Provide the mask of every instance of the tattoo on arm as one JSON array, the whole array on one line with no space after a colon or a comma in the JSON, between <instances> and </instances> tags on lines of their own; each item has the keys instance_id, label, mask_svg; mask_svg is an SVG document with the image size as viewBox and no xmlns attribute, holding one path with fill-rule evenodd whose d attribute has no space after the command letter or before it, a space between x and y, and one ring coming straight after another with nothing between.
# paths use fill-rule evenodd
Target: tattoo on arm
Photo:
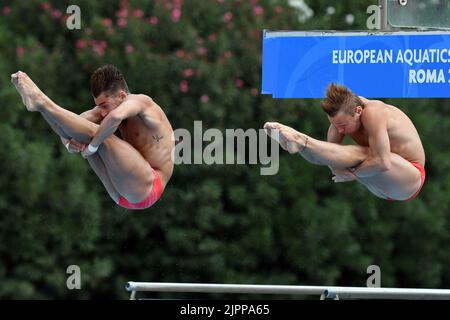
<instances>
[{"instance_id":1,"label":"tattoo on arm","mask_svg":"<svg viewBox=\"0 0 450 320\"><path fill-rule=\"evenodd\" d=\"M154 135L152 136L156 141L157 142L158 142L163 139L163 136Z\"/></svg>"}]
</instances>

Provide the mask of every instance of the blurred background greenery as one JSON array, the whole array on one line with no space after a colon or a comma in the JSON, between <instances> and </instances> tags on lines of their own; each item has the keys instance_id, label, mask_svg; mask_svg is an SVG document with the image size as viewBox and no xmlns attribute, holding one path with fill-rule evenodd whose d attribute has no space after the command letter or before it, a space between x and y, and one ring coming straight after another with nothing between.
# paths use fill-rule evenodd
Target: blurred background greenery
<instances>
[{"instance_id":1,"label":"blurred background greenery","mask_svg":"<svg viewBox=\"0 0 450 320\"><path fill-rule=\"evenodd\" d=\"M366 286L366 267L374 263L381 267L381 286L450 288L449 222L450 178L449 99L389 99L385 101L403 109L418 127L427 155L427 180L420 196L412 202L389 202L378 199L356 183L333 184L328 168L311 165L299 157L281 153L279 174L261 177L259 165L178 165L162 199L152 208L141 212L123 210L111 201L97 178L79 155L69 155L40 115L27 112L10 81L10 74L20 69L28 73L41 89L58 104L79 113L94 105L88 86L89 75L99 66L108 63L118 66L124 74L132 91L150 95L164 109L174 128L192 129L194 120L203 120L203 128L261 128L265 121L280 121L320 139L325 139L328 123L316 100L276 100L260 94L262 30L364 30L366 26L366 7L378 1L280 0L187 0L71 1L1 0L0 5L0 157L0 299L84 299L95 298L120 299L129 297L123 286L129 280L140 281ZM70 291L66 286L66 267L73 264L80 265L82 274L82 289ZM65 23L67 7L72 4L81 7L81 30L68 30ZM155 296L181 297L167 294Z\"/></svg>"}]
</instances>

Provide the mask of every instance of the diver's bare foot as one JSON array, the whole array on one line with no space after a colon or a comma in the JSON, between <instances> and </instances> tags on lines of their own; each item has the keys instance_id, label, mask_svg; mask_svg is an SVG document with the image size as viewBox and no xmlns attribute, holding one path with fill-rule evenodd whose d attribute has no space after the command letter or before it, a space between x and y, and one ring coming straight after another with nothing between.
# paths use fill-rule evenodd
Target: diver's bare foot
<instances>
[{"instance_id":1,"label":"diver's bare foot","mask_svg":"<svg viewBox=\"0 0 450 320\"><path fill-rule=\"evenodd\" d=\"M20 94L22 98L22 100L28 111L39 111L39 109L45 102L45 98L47 98L31 79L29 77L26 73L19 71L11 75L11 81L15 86L17 90Z\"/></svg>"},{"instance_id":2,"label":"diver's bare foot","mask_svg":"<svg viewBox=\"0 0 450 320\"><path fill-rule=\"evenodd\" d=\"M267 122L264 126L266 133L274 139L279 142L280 146L285 150L292 154L297 153L304 150L306 146L306 136L293 129L289 127L276 122Z\"/></svg>"}]
</instances>

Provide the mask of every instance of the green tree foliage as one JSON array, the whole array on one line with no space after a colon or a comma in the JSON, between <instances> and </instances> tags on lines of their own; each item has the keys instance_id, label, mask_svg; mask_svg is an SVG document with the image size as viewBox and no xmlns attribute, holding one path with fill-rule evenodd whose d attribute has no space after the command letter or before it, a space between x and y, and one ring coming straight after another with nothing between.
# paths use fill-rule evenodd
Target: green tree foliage
<instances>
[{"instance_id":1,"label":"green tree foliage","mask_svg":"<svg viewBox=\"0 0 450 320\"><path fill-rule=\"evenodd\" d=\"M47 95L63 107L79 113L94 105L88 86L89 75L100 65L112 62L122 70L132 91L148 94L164 109L174 128L193 129L193 121L203 120L203 128L261 128L265 121L277 121L288 124L317 138L324 138L328 125L318 100L276 100L260 94L262 30L307 30L316 29L365 30L366 9L373 1L306 1L312 17L280 0L225 0L35 1L0 1L0 132L2 173L0 177L0 298L127 298L124 286L127 280L145 281L247 283L266 284L365 285L367 265L374 264L381 266L383 286L450 287L449 221L450 163L449 159L450 141L446 135L450 128L448 99L387 100L406 112L418 127L427 153L427 181L420 197L410 203L391 203L376 198L356 183L333 185L328 168L311 165L299 157L281 153L279 174L261 177L258 165L178 165L162 199L153 207L141 213L118 208L108 197L100 182L80 156L68 154L39 114L27 112L10 81L10 74L20 69L28 73ZM80 265L82 274L82 290L69 291L66 287L66 267L72 264ZM65 25L66 7L77 3L82 13L81 30L68 30Z\"/></svg>"}]
</instances>

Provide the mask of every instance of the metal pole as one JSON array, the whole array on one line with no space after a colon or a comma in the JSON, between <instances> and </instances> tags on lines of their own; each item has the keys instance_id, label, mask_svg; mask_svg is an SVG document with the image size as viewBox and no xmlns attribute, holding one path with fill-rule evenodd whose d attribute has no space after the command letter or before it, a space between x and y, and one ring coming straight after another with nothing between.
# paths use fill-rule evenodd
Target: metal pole
<instances>
[{"instance_id":1,"label":"metal pole","mask_svg":"<svg viewBox=\"0 0 450 320\"><path fill-rule=\"evenodd\" d=\"M219 293L234 293L257 294L281 294L324 295L324 297L339 296L340 299L437 299L441 299L450 300L450 289L426 289L392 288L343 287L331 286L299 286L277 285L254 285L232 284L209 284L187 283L170 283L148 282L128 282L125 288L129 291L173 292Z\"/></svg>"},{"instance_id":2,"label":"metal pole","mask_svg":"<svg viewBox=\"0 0 450 320\"><path fill-rule=\"evenodd\" d=\"M390 28L388 24L388 13L387 15L388 0L379 0L380 13L381 25L381 30L389 30Z\"/></svg>"}]
</instances>

